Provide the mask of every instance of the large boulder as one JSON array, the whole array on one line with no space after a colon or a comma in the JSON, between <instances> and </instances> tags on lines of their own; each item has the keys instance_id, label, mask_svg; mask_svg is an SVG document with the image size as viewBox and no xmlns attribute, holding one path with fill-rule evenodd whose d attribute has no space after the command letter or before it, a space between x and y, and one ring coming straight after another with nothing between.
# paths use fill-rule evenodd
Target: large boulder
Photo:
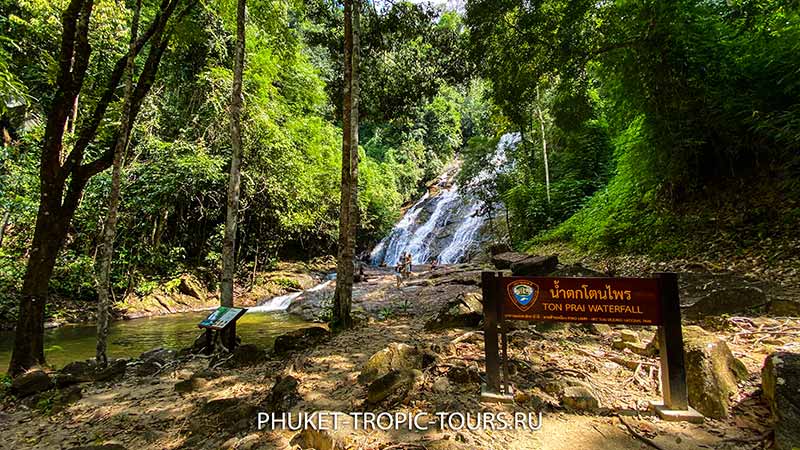
<instances>
[{"instance_id":1,"label":"large boulder","mask_svg":"<svg viewBox=\"0 0 800 450\"><path fill-rule=\"evenodd\" d=\"M482 301L482 294L478 292L470 292L456 296L445 305L431 319L426 322L425 327L428 330L436 330L454 328L473 328L478 326L483 318Z\"/></svg>"},{"instance_id":2,"label":"large boulder","mask_svg":"<svg viewBox=\"0 0 800 450\"><path fill-rule=\"evenodd\" d=\"M548 256L530 256L520 261L512 263L510 267L513 275L520 276L540 276L549 275L557 269L558 265L558 258L554 255Z\"/></svg>"},{"instance_id":3,"label":"large boulder","mask_svg":"<svg viewBox=\"0 0 800 450\"><path fill-rule=\"evenodd\" d=\"M59 384L64 385L71 384L66 381L73 382L82 382L105 381L121 378L125 374L127 367L127 360L123 359L111 359L105 367L99 367L94 360L76 361L68 364L60 371L59 378Z\"/></svg>"},{"instance_id":4,"label":"large boulder","mask_svg":"<svg viewBox=\"0 0 800 450\"><path fill-rule=\"evenodd\" d=\"M374 406L380 404L390 407L404 401L417 384L422 379L422 372L415 369L401 369L392 371L374 381L369 385L367 395L367 403Z\"/></svg>"},{"instance_id":5,"label":"large boulder","mask_svg":"<svg viewBox=\"0 0 800 450\"><path fill-rule=\"evenodd\" d=\"M519 262L529 257L530 255L523 253L510 251L502 253L493 254L491 258L491 262L497 269L501 270L510 268L513 263Z\"/></svg>"},{"instance_id":6,"label":"large boulder","mask_svg":"<svg viewBox=\"0 0 800 450\"><path fill-rule=\"evenodd\" d=\"M738 382L747 377L747 371L743 363L734 357L725 341L697 326L688 326L683 328L683 333L688 395L690 405L709 418L723 418L728 416L731 403L731 396L738 392Z\"/></svg>"},{"instance_id":7,"label":"large boulder","mask_svg":"<svg viewBox=\"0 0 800 450\"><path fill-rule=\"evenodd\" d=\"M288 354L306 349L315 346L320 343L329 339L331 335L330 331L323 327L319 326L314 326L296 330L277 337L274 344L274 353L279 356L284 356Z\"/></svg>"},{"instance_id":8,"label":"large boulder","mask_svg":"<svg viewBox=\"0 0 800 450\"><path fill-rule=\"evenodd\" d=\"M180 277L180 281L177 287L178 291L183 294L202 300L207 297L206 291L198 280L190 275L186 274Z\"/></svg>"},{"instance_id":9,"label":"large boulder","mask_svg":"<svg viewBox=\"0 0 800 450\"><path fill-rule=\"evenodd\" d=\"M725 314L741 313L752 309L766 306L768 302L766 294L760 288L749 286L738 286L740 287L724 288L715 290L702 297L690 306L683 309L683 316L688 319L695 320L710 316L717 316Z\"/></svg>"},{"instance_id":10,"label":"large boulder","mask_svg":"<svg viewBox=\"0 0 800 450\"><path fill-rule=\"evenodd\" d=\"M393 370L408 369L421 369L423 364L422 354L418 348L402 343L391 343L385 348L373 354L363 367L361 372L358 377L358 382L362 384L368 384Z\"/></svg>"},{"instance_id":11,"label":"large boulder","mask_svg":"<svg viewBox=\"0 0 800 450\"><path fill-rule=\"evenodd\" d=\"M33 369L17 377L13 380L9 390L11 394L19 398L23 398L35 394L45 391L53 387L53 383L49 375L45 372L38 369Z\"/></svg>"},{"instance_id":12,"label":"large boulder","mask_svg":"<svg viewBox=\"0 0 800 450\"><path fill-rule=\"evenodd\" d=\"M778 450L789 450L800 447L800 353L776 352L767 357L762 372L762 388L763 394L772 412L775 422L775 431L774 448Z\"/></svg>"}]
</instances>

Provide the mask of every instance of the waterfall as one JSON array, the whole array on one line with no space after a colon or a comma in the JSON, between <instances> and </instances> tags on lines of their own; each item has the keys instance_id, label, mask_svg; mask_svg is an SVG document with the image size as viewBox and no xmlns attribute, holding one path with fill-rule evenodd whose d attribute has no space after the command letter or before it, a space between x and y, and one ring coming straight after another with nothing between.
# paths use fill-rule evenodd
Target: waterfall
<instances>
[{"instance_id":1,"label":"waterfall","mask_svg":"<svg viewBox=\"0 0 800 450\"><path fill-rule=\"evenodd\" d=\"M330 279L304 291L296 292L274 297L254 307L248 309L247 313L254 312L258 312L281 311L286 310L294 299L295 299L307 292L312 292L320 290L324 288L334 281Z\"/></svg>"},{"instance_id":2,"label":"waterfall","mask_svg":"<svg viewBox=\"0 0 800 450\"><path fill-rule=\"evenodd\" d=\"M395 266L404 252L411 253L413 264L425 264L435 260L442 264L454 264L464 261L479 245L482 239L481 230L486 224L487 218L479 215L484 204L468 192L492 176L508 169L506 151L515 147L520 140L520 133L506 133L499 139L496 150L486 162L486 168L476 176L463 188L453 182L459 168L458 163L452 164L437 181L436 186L429 188L428 192L408 209L405 214L388 235L370 252L370 260L373 265Z\"/></svg>"}]
</instances>

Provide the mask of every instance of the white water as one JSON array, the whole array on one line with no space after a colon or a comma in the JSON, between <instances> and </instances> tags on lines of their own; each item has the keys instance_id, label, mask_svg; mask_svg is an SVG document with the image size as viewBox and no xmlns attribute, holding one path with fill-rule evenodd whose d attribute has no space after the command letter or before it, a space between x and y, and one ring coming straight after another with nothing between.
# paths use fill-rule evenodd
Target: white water
<instances>
[{"instance_id":1,"label":"white water","mask_svg":"<svg viewBox=\"0 0 800 450\"><path fill-rule=\"evenodd\" d=\"M304 291L290 293L280 296L274 297L255 307L249 308L247 313L256 312L281 311L286 310L294 299L307 292L312 292L320 290L324 288L334 281L332 280L328 280Z\"/></svg>"},{"instance_id":2,"label":"white water","mask_svg":"<svg viewBox=\"0 0 800 450\"><path fill-rule=\"evenodd\" d=\"M435 260L441 264L452 264L463 262L478 246L482 238L480 232L486 223L486 217L478 215L484 205L478 200L464 193L453 181L457 169L453 168L439 178L435 195L428 192L407 211L388 236L375 246L370 255L371 264L392 266L396 265L405 251L411 253L413 264L425 264ZM507 133L499 139L495 153L486 162L486 168L469 182L468 187L475 187L490 177L508 169L507 151L514 148L521 138L519 133ZM422 211L431 213L424 221L419 221Z\"/></svg>"}]
</instances>

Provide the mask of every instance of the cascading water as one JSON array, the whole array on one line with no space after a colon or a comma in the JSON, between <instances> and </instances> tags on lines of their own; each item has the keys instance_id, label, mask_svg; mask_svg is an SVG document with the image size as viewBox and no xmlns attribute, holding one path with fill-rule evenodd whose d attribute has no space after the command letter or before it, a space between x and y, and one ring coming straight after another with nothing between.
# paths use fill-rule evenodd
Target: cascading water
<instances>
[{"instance_id":1,"label":"cascading water","mask_svg":"<svg viewBox=\"0 0 800 450\"><path fill-rule=\"evenodd\" d=\"M437 182L422 198L409 208L404 216L395 226L390 234L379 243L369 255L372 265L382 265L393 266L397 264L403 253L411 253L413 264L423 264L435 261L441 264L454 264L464 261L478 246L482 238L480 230L486 225L486 218L480 215L484 204L453 182L459 166L455 165L447 169ZM506 151L516 145L520 139L519 133L507 133L500 138L496 151L488 161L487 168L471 181L469 187L488 178L492 173L506 170Z\"/></svg>"},{"instance_id":2,"label":"cascading water","mask_svg":"<svg viewBox=\"0 0 800 450\"><path fill-rule=\"evenodd\" d=\"M247 313L258 312L281 311L286 310L294 299L307 292L314 292L323 289L334 281L330 279L304 291L290 293L280 296L274 297L257 306L248 309Z\"/></svg>"}]
</instances>

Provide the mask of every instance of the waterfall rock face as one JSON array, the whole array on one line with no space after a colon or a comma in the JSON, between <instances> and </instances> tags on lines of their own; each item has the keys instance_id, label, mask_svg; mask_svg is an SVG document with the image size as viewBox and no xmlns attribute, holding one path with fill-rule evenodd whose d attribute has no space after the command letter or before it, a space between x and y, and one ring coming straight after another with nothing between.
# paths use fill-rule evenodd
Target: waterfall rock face
<instances>
[{"instance_id":1,"label":"waterfall rock face","mask_svg":"<svg viewBox=\"0 0 800 450\"><path fill-rule=\"evenodd\" d=\"M440 178L429 187L427 192L407 210L402 219L397 223L388 236L377 245L369 255L372 265L396 266L404 252L411 253L413 264L427 264L435 261L441 264L454 264L466 261L475 254L485 237L482 231L488 224L488 219L484 214L484 203L468 193L471 189L465 189L454 182L460 166L456 164L450 166ZM487 168L470 183L478 183L491 176L492 171L502 171L506 161L505 151L519 141L519 133L510 133L501 137L496 152L488 162Z\"/></svg>"}]
</instances>

